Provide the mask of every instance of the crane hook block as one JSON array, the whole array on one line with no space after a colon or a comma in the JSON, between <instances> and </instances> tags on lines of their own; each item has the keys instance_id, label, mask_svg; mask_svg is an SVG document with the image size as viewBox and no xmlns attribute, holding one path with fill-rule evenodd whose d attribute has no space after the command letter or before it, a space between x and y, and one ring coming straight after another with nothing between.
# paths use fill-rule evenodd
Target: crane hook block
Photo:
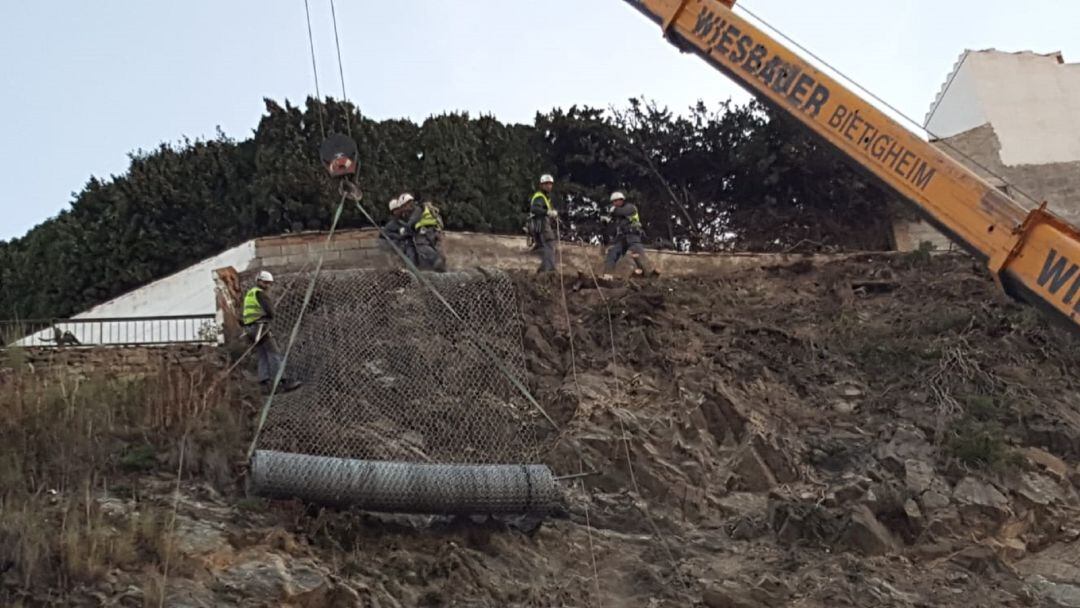
<instances>
[{"instance_id":1,"label":"crane hook block","mask_svg":"<svg viewBox=\"0 0 1080 608\"><path fill-rule=\"evenodd\" d=\"M356 173L358 165L357 156L358 150L355 141L343 134L332 134L322 142L320 149L320 159L332 177L344 177Z\"/></svg>"}]
</instances>

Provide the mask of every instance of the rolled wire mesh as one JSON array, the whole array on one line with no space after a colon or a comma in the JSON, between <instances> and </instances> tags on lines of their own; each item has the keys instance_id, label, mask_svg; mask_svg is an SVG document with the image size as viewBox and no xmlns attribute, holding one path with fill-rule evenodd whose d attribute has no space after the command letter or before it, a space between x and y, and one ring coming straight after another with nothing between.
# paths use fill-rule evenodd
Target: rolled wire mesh
<instances>
[{"instance_id":1,"label":"rolled wire mesh","mask_svg":"<svg viewBox=\"0 0 1080 608\"><path fill-rule=\"evenodd\" d=\"M553 508L557 499L556 483L549 468L542 465L507 464L495 465L432 464L344 459L257 450L252 467L253 480L263 495L284 498L302 495L307 500L325 505L346 506L360 505L369 510L401 513L482 514L508 514L546 512Z\"/></svg>"},{"instance_id":2,"label":"rolled wire mesh","mask_svg":"<svg viewBox=\"0 0 1080 608\"><path fill-rule=\"evenodd\" d=\"M304 382L301 390L274 396L253 462L253 482L257 493L281 495L285 486L299 497L314 501L347 494L351 504L378 511L413 500L423 508L391 510L431 512L438 502L459 494L445 488L470 486L493 495L490 499L464 491L474 504L495 504L502 513L514 510L506 505L515 501L523 508L533 509L531 495L511 490L544 476L513 466L517 473L473 466L534 463L538 456L537 426L543 422L498 364L523 381L525 372L521 315L513 283L504 272L483 270L425 275L458 315L454 314L412 275L401 271L347 270L321 273L289 357L285 376ZM301 309L303 292L294 288L279 301L271 328L282 349ZM325 485L340 482L361 469L369 474L367 484L339 490ZM435 512L462 513L462 505L447 504ZM409 465L463 465L410 470ZM406 499L388 499L386 493L405 492ZM285 458L269 452L325 458ZM278 282L289 285L297 276L282 276ZM516 496L510 501L500 491Z\"/></svg>"}]
</instances>

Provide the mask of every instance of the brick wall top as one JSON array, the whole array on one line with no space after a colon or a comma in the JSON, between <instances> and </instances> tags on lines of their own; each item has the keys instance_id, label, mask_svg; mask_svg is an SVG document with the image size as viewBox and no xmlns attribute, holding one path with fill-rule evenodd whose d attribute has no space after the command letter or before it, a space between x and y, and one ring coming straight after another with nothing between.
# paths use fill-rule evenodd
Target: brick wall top
<instances>
[{"instance_id":1,"label":"brick wall top","mask_svg":"<svg viewBox=\"0 0 1080 608\"><path fill-rule=\"evenodd\" d=\"M326 232L313 232L259 239L256 244L257 259L253 269L264 268L282 272L313 268L321 251L325 268L396 268L402 265L395 255L378 245L378 232L374 229L355 229L338 232L330 245L326 247ZM463 232L446 232L444 236L444 248L450 269L482 266L507 270L534 271L539 265L539 259L526 250L525 236L498 235ZM685 253L655 250L648 250L649 259L660 272L677 276L740 270L770 266L789 265L808 258L806 254L710 253ZM602 272L604 247L562 242L560 248L565 272ZM617 272L629 274L633 266L628 257L621 262ZM814 256L818 258L841 258L847 255L832 256Z\"/></svg>"}]
</instances>

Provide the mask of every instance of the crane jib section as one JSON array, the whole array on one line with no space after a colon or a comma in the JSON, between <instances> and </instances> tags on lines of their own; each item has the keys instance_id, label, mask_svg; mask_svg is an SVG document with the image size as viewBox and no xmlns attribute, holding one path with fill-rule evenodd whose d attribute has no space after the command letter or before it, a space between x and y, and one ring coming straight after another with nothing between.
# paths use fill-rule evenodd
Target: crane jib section
<instances>
[{"instance_id":1,"label":"crane jib section","mask_svg":"<svg viewBox=\"0 0 1080 608\"><path fill-rule=\"evenodd\" d=\"M937 170L915 150L909 148L901 140L886 132L872 119L842 103L836 103L827 109L827 102L833 97L829 84L818 79L815 74L805 71L798 65L785 61L780 54L768 46L768 41L759 41L707 7L702 7L692 32L700 44L728 62L730 68L742 70L769 88L792 109L820 120L839 136L852 143L862 150L866 156L919 191L925 191L937 174Z\"/></svg>"}]
</instances>

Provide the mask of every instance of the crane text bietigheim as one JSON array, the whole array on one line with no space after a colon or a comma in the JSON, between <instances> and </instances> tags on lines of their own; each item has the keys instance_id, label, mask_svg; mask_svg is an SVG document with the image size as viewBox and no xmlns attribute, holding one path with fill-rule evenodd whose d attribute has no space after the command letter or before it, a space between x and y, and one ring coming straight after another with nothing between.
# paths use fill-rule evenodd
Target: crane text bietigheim
<instances>
[{"instance_id":1,"label":"crane text bietigheim","mask_svg":"<svg viewBox=\"0 0 1080 608\"><path fill-rule=\"evenodd\" d=\"M800 66L787 62L764 44L743 32L734 24L705 7L699 14L693 33L708 51L726 61L732 70L742 70L765 85L796 111L803 112L818 121L832 95L828 86L803 70ZM895 136L881 132L880 128L858 111L837 102L824 123L840 136L853 143L877 164L889 170L919 190L924 191L934 178L938 171Z\"/></svg>"}]
</instances>

